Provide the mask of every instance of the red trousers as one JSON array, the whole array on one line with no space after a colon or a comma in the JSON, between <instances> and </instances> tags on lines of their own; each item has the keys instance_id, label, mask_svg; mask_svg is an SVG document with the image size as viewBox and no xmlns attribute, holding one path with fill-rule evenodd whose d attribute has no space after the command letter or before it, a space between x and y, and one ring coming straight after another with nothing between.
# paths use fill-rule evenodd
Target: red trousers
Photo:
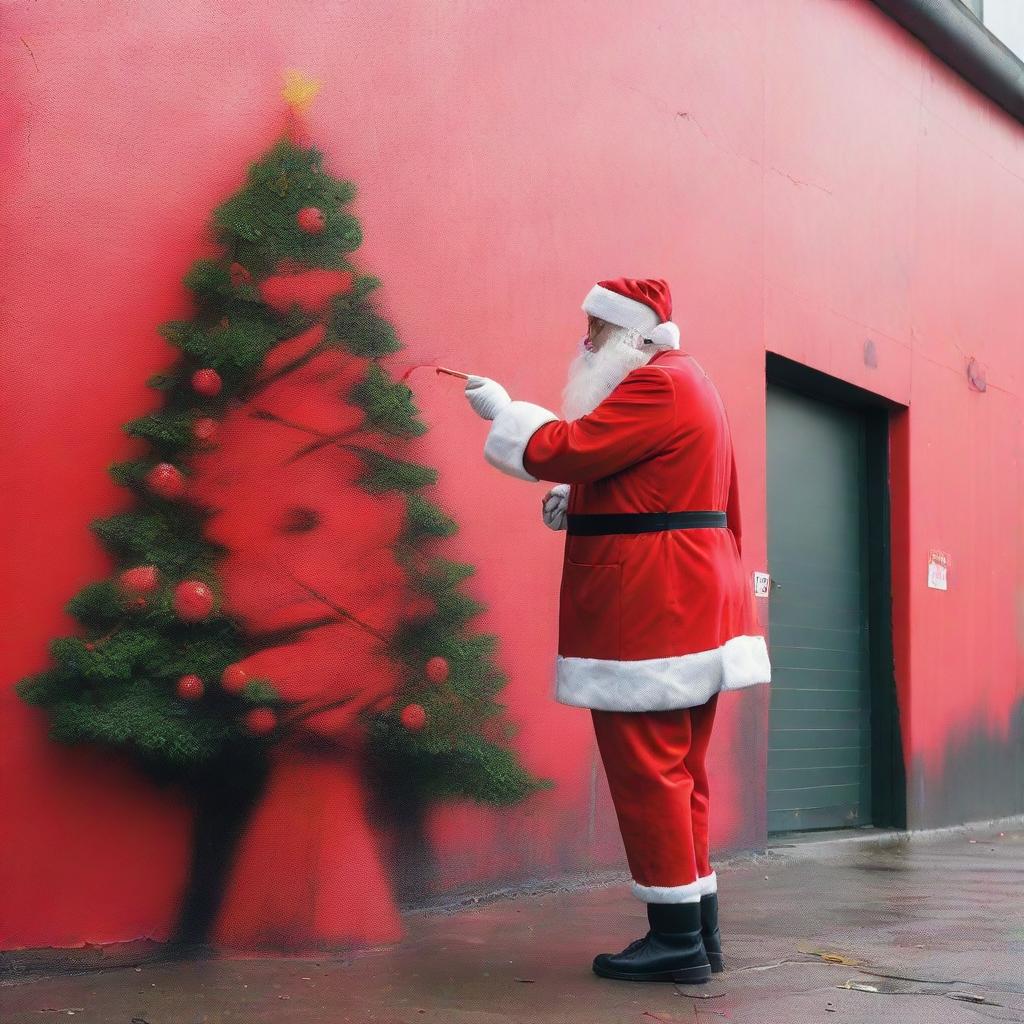
<instances>
[{"instance_id":1,"label":"red trousers","mask_svg":"<svg viewBox=\"0 0 1024 1024\"><path fill-rule=\"evenodd\" d=\"M705 705L668 711L630 712L591 710L594 727L633 880L633 893L646 902L696 902L702 894L718 891L716 877L710 866L708 838L710 796L705 761L717 704L717 693Z\"/></svg>"}]
</instances>

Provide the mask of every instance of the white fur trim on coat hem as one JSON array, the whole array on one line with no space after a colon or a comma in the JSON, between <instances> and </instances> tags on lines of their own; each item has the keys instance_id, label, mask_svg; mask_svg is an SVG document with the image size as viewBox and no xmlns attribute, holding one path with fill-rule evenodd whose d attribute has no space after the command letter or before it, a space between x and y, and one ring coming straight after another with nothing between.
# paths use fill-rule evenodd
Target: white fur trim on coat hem
<instances>
[{"instance_id":1,"label":"white fur trim on coat hem","mask_svg":"<svg viewBox=\"0 0 1024 1024\"><path fill-rule=\"evenodd\" d=\"M631 885L632 893L645 903L699 903L703 891L699 878L696 882L678 886L645 886L633 880Z\"/></svg>"},{"instance_id":2,"label":"white fur trim on coat hem","mask_svg":"<svg viewBox=\"0 0 1024 1024\"><path fill-rule=\"evenodd\" d=\"M720 647L679 656L640 660L613 660L557 656L555 699L560 703L597 710L624 711L649 711L668 710L702 705L721 690L733 690L770 681L771 671L766 642L764 636L739 636L731 639Z\"/></svg>"},{"instance_id":3,"label":"white fur trim on coat hem","mask_svg":"<svg viewBox=\"0 0 1024 1024\"><path fill-rule=\"evenodd\" d=\"M717 877L716 872L712 871L710 875L699 877L698 880L702 887L701 891L702 895L709 895L717 893Z\"/></svg>"},{"instance_id":4,"label":"white fur trim on coat hem","mask_svg":"<svg viewBox=\"0 0 1024 1024\"><path fill-rule=\"evenodd\" d=\"M530 474L524 467L523 458L528 442L537 429L546 423L559 419L556 414L542 407L528 402L513 401L498 413L493 422L484 446L484 457L489 464L511 476L536 483L538 478Z\"/></svg>"}]
</instances>

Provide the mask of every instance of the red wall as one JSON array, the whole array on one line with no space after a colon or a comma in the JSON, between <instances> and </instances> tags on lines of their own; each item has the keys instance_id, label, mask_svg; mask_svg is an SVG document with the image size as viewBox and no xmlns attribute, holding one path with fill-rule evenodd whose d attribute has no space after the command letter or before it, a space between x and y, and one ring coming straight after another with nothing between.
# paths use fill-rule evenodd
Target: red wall
<instances>
[{"instance_id":1,"label":"red wall","mask_svg":"<svg viewBox=\"0 0 1024 1024\"><path fill-rule=\"evenodd\" d=\"M734 427L742 472L747 568L764 568L764 351L779 352L910 406L895 435L897 661L914 822L936 817L929 795L954 737L979 733L1005 743L1020 695L1021 594L1019 460L1024 234L1024 132L865 0L723 4L672 1L460 4L428 2L125 4L41 0L8 4L3 56L12 125L0 151L6 194L3 261L3 562L8 567L2 676L8 683L43 666L47 640L70 628L61 604L107 568L86 524L122 500L102 470L129 450L119 427L152 401L142 383L169 355L154 326L186 311L180 277L204 247L207 215L281 129L281 71L297 66L325 82L309 120L332 170L358 183L362 267L384 279L381 302L415 361L434 361L499 378L514 396L553 406L583 322L578 303L595 279L623 274L669 278L684 340L721 385ZM470 413L452 380L418 375L417 399L430 426L425 460L443 469L438 496L462 524L451 554L479 566L473 591L490 605L480 627L501 634L509 703L527 766L559 784L514 813L459 806L436 812L431 825L443 888L620 862L620 848L602 787L591 796L595 758L588 715L550 700L561 539L539 526L539 488L496 475L480 459L485 426ZM0 849L1 946L60 945L166 935L185 869L190 827L183 806L112 759L50 746L41 716L3 695L0 792L7 833ZM724 697L713 752L719 850L762 842L767 688ZM952 554L951 592L925 589L929 548ZM983 396L966 387L966 356L982 361L991 387ZM867 337L879 351L876 370L862 362Z\"/></svg>"},{"instance_id":2,"label":"red wall","mask_svg":"<svg viewBox=\"0 0 1024 1024\"><path fill-rule=\"evenodd\" d=\"M1019 284L1024 258L1024 129L870 4L783 4L767 19L765 37L762 254L765 347L908 406L892 429L895 631L901 722L908 770L908 813L911 825L935 824L1024 810L1017 773L1024 736L1021 729L1024 563L1021 559L1021 390L1024 365L1024 295ZM974 794L997 787L1004 806L966 804L950 791L954 775L973 774ZM932 548L946 552L952 560L948 593L927 588L927 561ZM983 366L989 387L984 394L969 388L966 367L972 356ZM865 366L862 346L870 338L878 352L878 368Z\"/></svg>"}]
</instances>

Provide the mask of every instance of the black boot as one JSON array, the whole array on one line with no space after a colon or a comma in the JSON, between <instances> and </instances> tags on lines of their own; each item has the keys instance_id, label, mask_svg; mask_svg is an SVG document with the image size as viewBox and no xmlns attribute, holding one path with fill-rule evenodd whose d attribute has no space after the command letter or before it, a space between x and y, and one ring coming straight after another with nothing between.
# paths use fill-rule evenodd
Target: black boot
<instances>
[{"instance_id":1,"label":"black boot","mask_svg":"<svg viewBox=\"0 0 1024 1024\"><path fill-rule=\"evenodd\" d=\"M721 942L718 924L718 900L717 893L703 895L700 902L701 916L701 935L705 950L713 973L718 973L724 971L724 963L721 948Z\"/></svg>"},{"instance_id":2,"label":"black boot","mask_svg":"<svg viewBox=\"0 0 1024 1024\"><path fill-rule=\"evenodd\" d=\"M633 942L618 954L600 954L593 960L593 971L600 976L631 981L670 981L689 984L706 982L711 976L711 968L701 940L701 910L699 902L662 904L648 903L647 910L650 929L645 936Z\"/></svg>"}]
</instances>

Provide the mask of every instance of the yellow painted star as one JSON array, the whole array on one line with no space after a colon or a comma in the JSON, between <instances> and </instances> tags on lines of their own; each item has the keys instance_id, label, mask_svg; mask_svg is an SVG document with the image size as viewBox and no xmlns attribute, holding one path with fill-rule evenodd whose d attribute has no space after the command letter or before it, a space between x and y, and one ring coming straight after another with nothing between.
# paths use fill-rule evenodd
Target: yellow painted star
<instances>
[{"instance_id":1,"label":"yellow painted star","mask_svg":"<svg viewBox=\"0 0 1024 1024\"><path fill-rule=\"evenodd\" d=\"M298 112L303 112L308 108L318 93L322 84L320 80L309 77L302 72L294 69L290 69L284 72L285 84L282 95L287 104Z\"/></svg>"}]
</instances>

